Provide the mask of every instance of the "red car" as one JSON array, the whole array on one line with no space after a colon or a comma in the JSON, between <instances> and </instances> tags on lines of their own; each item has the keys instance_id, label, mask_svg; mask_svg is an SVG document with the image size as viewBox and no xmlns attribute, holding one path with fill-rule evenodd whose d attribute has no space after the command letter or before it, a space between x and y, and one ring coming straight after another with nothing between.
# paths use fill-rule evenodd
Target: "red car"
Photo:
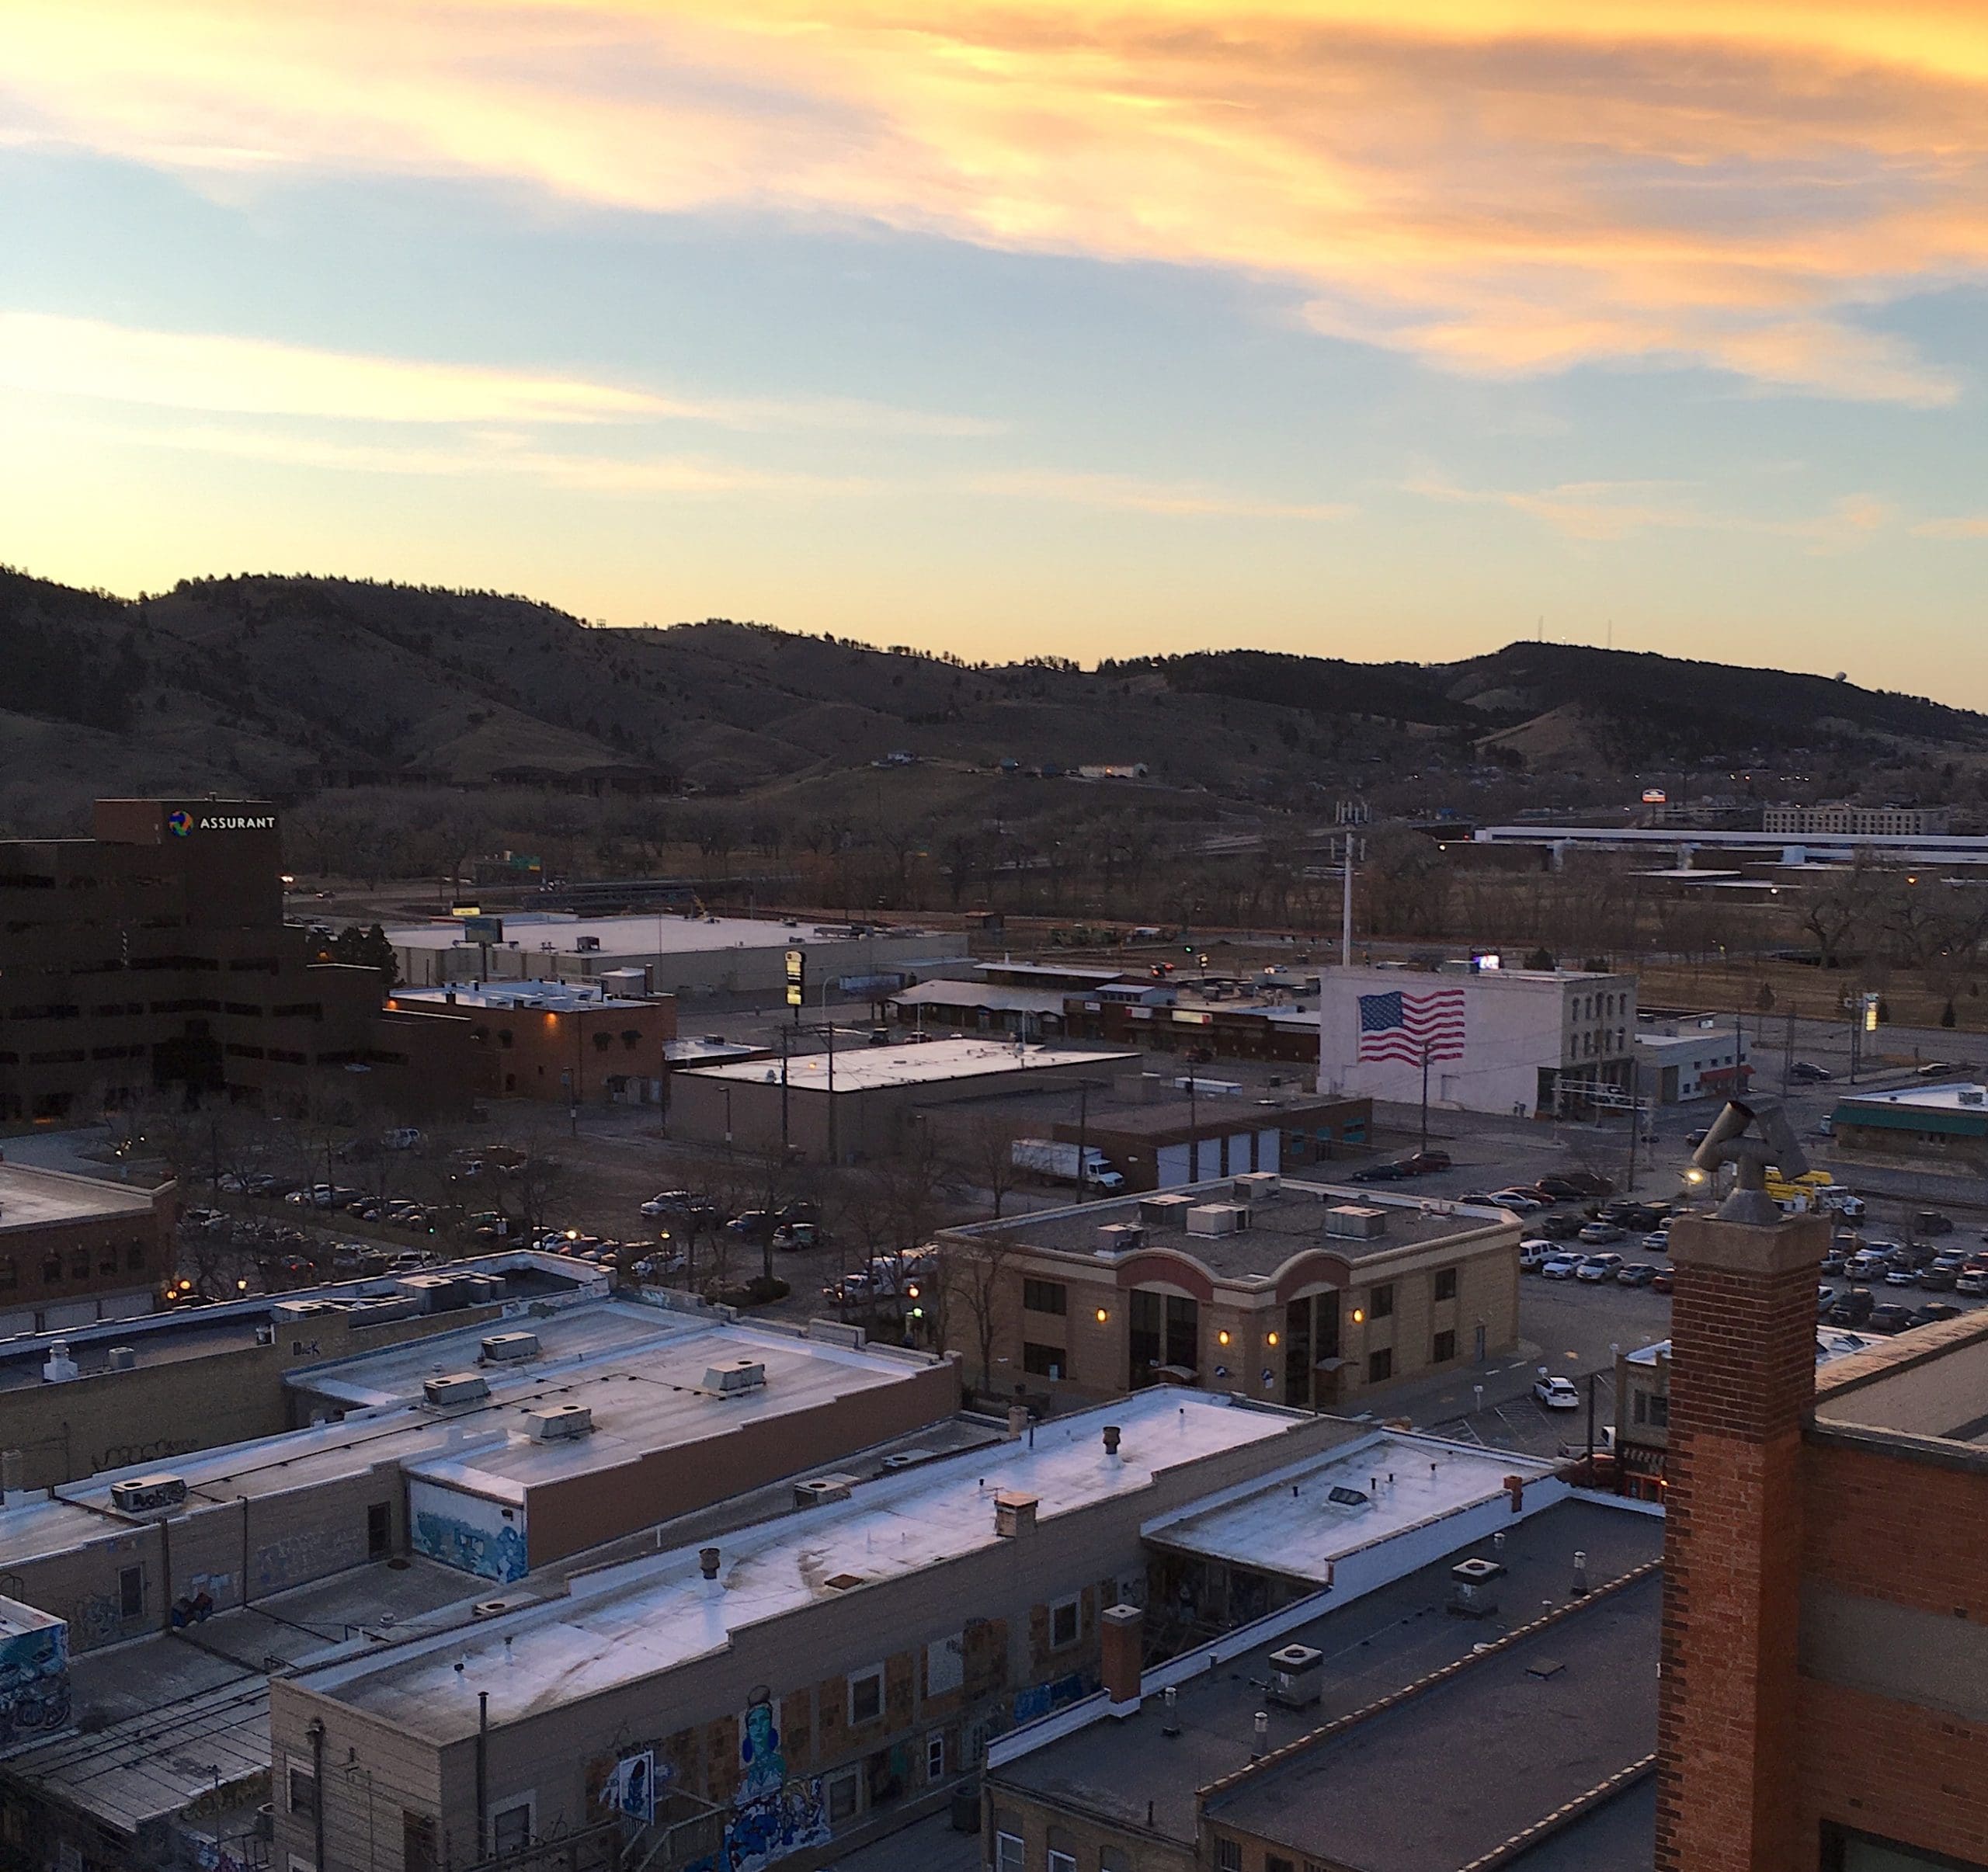
<instances>
[{"instance_id":1,"label":"red car","mask_svg":"<svg viewBox=\"0 0 1988 1872\"><path fill-rule=\"evenodd\" d=\"M1673 1276L1670 1271L1660 1271L1649 1282L1650 1290L1669 1294L1673 1290Z\"/></svg>"}]
</instances>

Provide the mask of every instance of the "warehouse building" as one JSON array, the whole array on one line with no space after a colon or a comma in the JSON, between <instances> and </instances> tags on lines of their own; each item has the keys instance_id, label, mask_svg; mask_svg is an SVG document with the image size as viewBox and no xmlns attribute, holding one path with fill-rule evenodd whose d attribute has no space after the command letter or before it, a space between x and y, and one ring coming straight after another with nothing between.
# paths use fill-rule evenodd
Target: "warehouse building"
<instances>
[{"instance_id":1,"label":"warehouse building","mask_svg":"<svg viewBox=\"0 0 1988 1872\"><path fill-rule=\"evenodd\" d=\"M1283 1091L1252 1097L1239 1086L1232 1096L1205 1092L1190 1102L1173 1093L1163 1104L1110 1107L1078 1121L1059 1118L1051 1132L1061 1141L1083 1141L1101 1151L1132 1192L1143 1192L1254 1172L1287 1172L1341 1158L1367 1155L1372 1127L1372 1101Z\"/></svg>"},{"instance_id":2,"label":"warehouse building","mask_svg":"<svg viewBox=\"0 0 1988 1872\"><path fill-rule=\"evenodd\" d=\"M1413 1106L1426 1095L1431 1107L1534 1117L1628 1106L1635 1066L1636 978L1626 974L1507 969L1489 957L1430 971L1360 966L1326 970L1321 981L1319 1089Z\"/></svg>"},{"instance_id":3,"label":"warehouse building","mask_svg":"<svg viewBox=\"0 0 1988 1872\"><path fill-rule=\"evenodd\" d=\"M1027 1092L1111 1085L1115 1076L1137 1069L1138 1054L1075 1047L1005 1044L989 1040L952 1040L898 1045L859 1047L678 1071L672 1079L671 1131L685 1141L756 1151L786 1148L812 1162L844 1163L891 1155L901 1148L912 1126L929 1110Z\"/></svg>"},{"instance_id":4,"label":"warehouse building","mask_svg":"<svg viewBox=\"0 0 1988 1872\"><path fill-rule=\"evenodd\" d=\"M0 1337L61 1331L151 1313L173 1264L172 1233L176 1212L176 1185L146 1191L78 1176L0 1161Z\"/></svg>"},{"instance_id":5,"label":"warehouse building","mask_svg":"<svg viewBox=\"0 0 1988 1872\"><path fill-rule=\"evenodd\" d=\"M1754 1072L1743 1025L1731 1016L1695 1015L1640 1016L1635 1033L1639 1097L1649 1103L1670 1106L1712 1096L1727 1100L1743 1096L1751 1084Z\"/></svg>"},{"instance_id":6,"label":"warehouse building","mask_svg":"<svg viewBox=\"0 0 1988 1872\"><path fill-rule=\"evenodd\" d=\"M277 1863L365 1863L370 1817L382 1872L478 1860L536 1839L572 1839L627 1813L639 1853L655 1866L763 1866L798 1853L805 1865L896 1822L980 1766L992 1736L1096 1690L1108 1608L1145 1593L1145 1523L1360 1434L1354 1426L1211 1398L1155 1394L1040 1426L1009 1441L871 1479L822 1476L803 1510L575 1579L567 1593L448 1634L305 1671L272 1686L272 1752L302 1795L276 1802Z\"/></svg>"},{"instance_id":7,"label":"warehouse building","mask_svg":"<svg viewBox=\"0 0 1988 1872\"><path fill-rule=\"evenodd\" d=\"M1358 1408L1395 1381L1479 1362L1511 1346L1518 1334L1517 1221L1506 1211L1312 1184L1260 1172L1144 1196L1107 1200L943 1231L948 1342L959 1349L969 1378L996 1394L1019 1385L1049 1398L1103 1398L1159 1384L1240 1394L1308 1410Z\"/></svg>"},{"instance_id":8,"label":"warehouse building","mask_svg":"<svg viewBox=\"0 0 1988 1872\"><path fill-rule=\"evenodd\" d=\"M638 972L642 994L686 997L718 993L777 994L784 987L787 952L798 950L805 959L808 1002L881 997L901 985L909 965L946 957L959 940L941 933L676 913L585 918L561 912L533 912L448 919L388 931L403 983L417 988L459 983L537 980L586 982Z\"/></svg>"}]
</instances>

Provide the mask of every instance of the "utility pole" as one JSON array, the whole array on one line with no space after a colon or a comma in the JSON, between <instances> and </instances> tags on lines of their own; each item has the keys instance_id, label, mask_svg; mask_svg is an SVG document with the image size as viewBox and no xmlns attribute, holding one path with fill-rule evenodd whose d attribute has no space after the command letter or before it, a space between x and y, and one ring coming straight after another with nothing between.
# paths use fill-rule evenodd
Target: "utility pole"
<instances>
[{"instance_id":1,"label":"utility pole","mask_svg":"<svg viewBox=\"0 0 1988 1872\"><path fill-rule=\"evenodd\" d=\"M1342 902L1340 960L1343 967L1350 967L1351 962L1353 913L1353 873L1352 838L1350 832L1344 835L1343 853L1343 899Z\"/></svg>"},{"instance_id":2,"label":"utility pole","mask_svg":"<svg viewBox=\"0 0 1988 1872\"><path fill-rule=\"evenodd\" d=\"M782 1158L784 1163L788 1160L791 1147L790 1138L789 1061L791 1030L787 1027L780 1029L781 1064L780 1068L781 1103L780 1106Z\"/></svg>"},{"instance_id":3,"label":"utility pole","mask_svg":"<svg viewBox=\"0 0 1988 1872\"><path fill-rule=\"evenodd\" d=\"M1627 1176L1625 1194L1633 1194L1635 1185L1639 1124L1639 1059L1632 1055L1629 1061L1630 1075L1629 1138Z\"/></svg>"},{"instance_id":4,"label":"utility pole","mask_svg":"<svg viewBox=\"0 0 1988 1872\"><path fill-rule=\"evenodd\" d=\"M1195 1183L1199 1182L1199 1142L1197 1108L1197 1077L1190 1062L1188 1084L1190 1120L1190 1183Z\"/></svg>"},{"instance_id":5,"label":"utility pole","mask_svg":"<svg viewBox=\"0 0 1988 1872\"><path fill-rule=\"evenodd\" d=\"M1427 1153L1429 1142L1428 1107L1429 1072L1431 1054L1430 1044L1425 1039L1421 1049L1420 1141L1420 1151Z\"/></svg>"},{"instance_id":6,"label":"utility pole","mask_svg":"<svg viewBox=\"0 0 1988 1872\"><path fill-rule=\"evenodd\" d=\"M1788 1097L1791 1085L1795 1037L1795 1012L1791 1006L1786 1019L1781 1090L1784 1100Z\"/></svg>"}]
</instances>

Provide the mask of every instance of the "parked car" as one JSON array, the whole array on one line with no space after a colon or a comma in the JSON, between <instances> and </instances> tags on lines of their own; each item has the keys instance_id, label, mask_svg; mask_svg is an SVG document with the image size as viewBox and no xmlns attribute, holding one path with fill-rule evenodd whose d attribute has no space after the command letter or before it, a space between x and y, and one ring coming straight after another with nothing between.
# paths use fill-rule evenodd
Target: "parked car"
<instances>
[{"instance_id":1,"label":"parked car","mask_svg":"<svg viewBox=\"0 0 1988 1872\"><path fill-rule=\"evenodd\" d=\"M1885 1303L1874 1307L1864 1324L1868 1330L1884 1334L1894 1334L1908 1328L1913 1323L1911 1311L1902 1304Z\"/></svg>"},{"instance_id":2,"label":"parked car","mask_svg":"<svg viewBox=\"0 0 1988 1872\"><path fill-rule=\"evenodd\" d=\"M1818 1318L1826 1318L1837 1298L1836 1290L1826 1285L1818 1285Z\"/></svg>"},{"instance_id":3,"label":"parked car","mask_svg":"<svg viewBox=\"0 0 1988 1872\"><path fill-rule=\"evenodd\" d=\"M1688 1131L1686 1135L1686 1143L1694 1148L1704 1144L1709 1134L1709 1127L1700 1127Z\"/></svg>"},{"instance_id":4,"label":"parked car","mask_svg":"<svg viewBox=\"0 0 1988 1872\"><path fill-rule=\"evenodd\" d=\"M1917 1212L1914 1218L1914 1228L1917 1234L1927 1236L1938 1236L1952 1233L1955 1226L1951 1218L1942 1213L1931 1210Z\"/></svg>"},{"instance_id":5,"label":"parked car","mask_svg":"<svg viewBox=\"0 0 1988 1872\"><path fill-rule=\"evenodd\" d=\"M1910 1287L1919 1284L1920 1276L1918 1271L1908 1266L1898 1266L1888 1268L1883 1277L1885 1285L1889 1287Z\"/></svg>"},{"instance_id":6,"label":"parked car","mask_svg":"<svg viewBox=\"0 0 1988 1872\"><path fill-rule=\"evenodd\" d=\"M1580 1257L1563 1254L1546 1261L1538 1270L1544 1279L1559 1280L1572 1280L1581 1262Z\"/></svg>"},{"instance_id":7,"label":"parked car","mask_svg":"<svg viewBox=\"0 0 1988 1872\"><path fill-rule=\"evenodd\" d=\"M1873 1294L1868 1287L1853 1287L1839 1295L1830 1310L1829 1318L1831 1325L1845 1327L1861 1327L1868 1318L1875 1306Z\"/></svg>"},{"instance_id":8,"label":"parked car","mask_svg":"<svg viewBox=\"0 0 1988 1872\"><path fill-rule=\"evenodd\" d=\"M1673 1292L1674 1283L1673 1276L1669 1270L1660 1270L1650 1283L1652 1291L1668 1294Z\"/></svg>"},{"instance_id":9,"label":"parked car","mask_svg":"<svg viewBox=\"0 0 1988 1872\"><path fill-rule=\"evenodd\" d=\"M1599 1283L1612 1280L1619 1269L1624 1265L1622 1256L1613 1254L1590 1256L1582 1260L1576 1269L1576 1277L1583 1283Z\"/></svg>"},{"instance_id":10,"label":"parked car","mask_svg":"<svg viewBox=\"0 0 1988 1872\"><path fill-rule=\"evenodd\" d=\"M1964 1310L1946 1302L1935 1301L1925 1303L1914 1311L1910 1316L1910 1325L1916 1327L1961 1317Z\"/></svg>"},{"instance_id":11,"label":"parked car","mask_svg":"<svg viewBox=\"0 0 1988 1872\"><path fill-rule=\"evenodd\" d=\"M1409 1168L1406 1159L1371 1165L1352 1173L1347 1180L1353 1184L1371 1185L1409 1180L1419 1173Z\"/></svg>"},{"instance_id":12,"label":"parked car","mask_svg":"<svg viewBox=\"0 0 1988 1872\"><path fill-rule=\"evenodd\" d=\"M1832 1071L1813 1062L1799 1060L1792 1062L1789 1068L1789 1078L1795 1082L1805 1084L1824 1084L1832 1082L1834 1076Z\"/></svg>"},{"instance_id":13,"label":"parked car","mask_svg":"<svg viewBox=\"0 0 1988 1872\"><path fill-rule=\"evenodd\" d=\"M1669 1245L1670 1236L1667 1228L1653 1231L1643 1238L1641 1245L1642 1248L1647 1252L1667 1255L1670 1252Z\"/></svg>"},{"instance_id":14,"label":"parked car","mask_svg":"<svg viewBox=\"0 0 1988 1872\"><path fill-rule=\"evenodd\" d=\"M1940 1258L1918 1273L1918 1282L1922 1289L1931 1291L1952 1291L1957 1289L1958 1267L1944 1258Z\"/></svg>"},{"instance_id":15,"label":"parked car","mask_svg":"<svg viewBox=\"0 0 1988 1872\"><path fill-rule=\"evenodd\" d=\"M1613 1194L1614 1185L1607 1177L1587 1172L1566 1172L1551 1174L1539 1179L1540 1186L1566 1200L1601 1199Z\"/></svg>"},{"instance_id":16,"label":"parked car","mask_svg":"<svg viewBox=\"0 0 1988 1872\"><path fill-rule=\"evenodd\" d=\"M820 1232L816 1224L810 1221L780 1224L773 1231L771 1245L776 1250L796 1252L812 1249L820 1245Z\"/></svg>"},{"instance_id":17,"label":"parked car","mask_svg":"<svg viewBox=\"0 0 1988 1872\"><path fill-rule=\"evenodd\" d=\"M1578 1214L1551 1214L1541 1218L1538 1225L1541 1235L1550 1240L1565 1241L1577 1238L1586 1224L1585 1219Z\"/></svg>"},{"instance_id":18,"label":"parked car","mask_svg":"<svg viewBox=\"0 0 1988 1872\"><path fill-rule=\"evenodd\" d=\"M1583 1226L1578 1233L1578 1241L1592 1245L1604 1245L1625 1240L1627 1235L1625 1229L1611 1222L1598 1221Z\"/></svg>"},{"instance_id":19,"label":"parked car","mask_svg":"<svg viewBox=\"0 0 1988 1872\"><path fill-rule=\"evenodd\" d=\"M652 1217L688 1210L695 1200L690 1192L684 1190L670 1190L662 1191L640 1205L640 1214Z\"/></svg>"},{"instance_id":20,"label":"parked car","mask_svg":"<svg viewBox=\"0 0 1988 1872\"><path fill-rule=\"evenodd\" d=\"M1537 1401L1548 1410L1573 1410L1579 1408L1580 1399L1578 1390L1570 1381L1563 1377L1552 1376L1536 1379L1532 1388L1532 1394Z\"/></svg>"},{"instance_id":21,"label":"parked car","mask_svg":"<svg viewBox=\"0 0 1988 1872\"><path fill-rule=\"evenodd\" d=\"M1492 1192L1492 1200L1524 1215L1548 1207L1549 1203L1530 1189L1511 1186Z\"/></svg>"},{"instance_id":22,"label":"parked car","mask_svg":"<svg viewBox=\"0 0 1988 1872\"><path fill-rule=\"evenodd\" d=\"M1448 1153L1439 1149L1417 1151L1402 1161L1411 1175L1418 1176L1446 1171L1452 1167L1452 1160Z\"/></svg>"},{"instance_id":23,"label":"parked car","mask_svg":"<svg viewBox=\"0 0 1988 1872\"><path fill-rule=\"evenodd\" d=\"M1625 1265L1616 1270L1615 1279L1619 1284L1632 1287L1648 1287L1653 1283L1659 1270L1656 1266L1649 1263L1640 1262Z\"/></svg>"},{"instance_id":24,"label":"parked car","mask_svg":"<svg viewBox=\"0 0 1988 1872\"><path fill-rule=\"evenodd\" d=\"M728 1231L748 1240L759 1240L770 1235L777 1225L773 1214L766 1210L754 1209L743 1211L726 1224Z\"/></svg>"},{"instance_id":25,"label":"parked car","mask_svg":"<svg viewBox=\"0 0 1988 1872\"><path fill-rule=\"evenodd\" d=\"M1955 1280L1957 1292L1977 1297L1988 1296L1988 1268L1970 1266L1962 1270Z\"/></svg>"},{"instance_id":26,"label":"parked car","mask_svg":"<svg viewBox=\"0 0 1988 1872\"><path fill-rule=\"evenodd\" d=\"M1559 1252L1555 1244L1549 1241L1535 1238L1522 1241L1519 1247L1518 1264L1522 1272L1537 1272L1549 1259L1555 1258Z\"/></svg>"},{"instance_id":27,"label":"parked car","mask_svg":"<svg viewBox=\"0 0 1988 1872\"><path fill-rule=\"evenodd\" d=\"M1826 1276L1840 1276L1846 1273L1848 1258L1840 1249L1833 1248L1824 1256L1820 1264L1820 1272Z\"/></svg>"}]
</instances>

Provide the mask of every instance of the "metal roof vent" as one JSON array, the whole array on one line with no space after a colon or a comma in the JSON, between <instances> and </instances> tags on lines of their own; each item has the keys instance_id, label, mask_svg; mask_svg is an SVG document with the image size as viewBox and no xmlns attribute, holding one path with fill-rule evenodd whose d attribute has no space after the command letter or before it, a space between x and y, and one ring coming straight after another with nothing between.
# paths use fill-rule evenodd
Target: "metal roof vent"
<instances>
[{"instance_id":1,"label":"metal roof vent","mask_svg":"<svg viewBox=\"0 0 1988 1872\"><path fill-rule=\"evenodd\" d=\"M120 1513L131 1515L145 1514L179 1506L187 1500L187 1485L182 1477L169 1474L156 1474L111 1483L112 1506Z\"/></svg>"},{"instance_id":2,"label":"metal roof vent","mask_svg":"<svg viewBox=\"0 0 1988 1872\"><path fill-rule=\"evenodd\" d=\"M1501 1563L1481 1558L1472 1558L1455 1564L1450 1571L1454 1585L1447 1610L1456 1615L1479 1619L1496 1613L1499 1603L1491 1583L1506 1570Z\"/></svg>"},{"instance_id":3,"label":"metal roof vent","mask_svg":"<svg viewBox=\"0 0 1988 1872\"><path fill-rule=\"evenodd\" d=\"M1322 1693L1324 1653L1312 1647L1295 1642L1270 1654L1270 1676L1265 1690L1268 1699L1288 1708L1305 1708L1319 1701Z\"/></svg>"},{"instance_id":4,"label":"metal roof vent","mask_svg":"<svg viewBox=\"0 0 1988 1872\"><path fill-rule=\"evenodd\" d=\"M1104 1225L1098 1228L1097 1254L1102 1258L1114 1258L1135 1252L1144 1245L1147 1230L1144 1223L1119 1223Z\"/></svg>"},{"instance_id":5,"label":"metal roof vent","mask_svg":"<svg viewBox=\"0 0 1988 1872\"><path fill-rule=\"evenodd\" d=\"M1197 1206L1194 1198L1179 1194L1160 1194L1142 1198L1138 1205L1140 1221L1150 1229L1181 1228L1185 1213Z\"/></svg>"},{"instance_id":6,"label":"metal roof vent","mask_svg":"<svg viewBox=\"0 0 1988 1872\"><path fill-rule=\"evenodd\" d=\"M516 1362L537 1356L542 1349L537 1334L527 1331L513 1331L488 1336L481 1341L481 1356L484 1362L494 1363Z\"/></svg>"},{"instance_id":7,"label":"metal roof vent","mask_svg":"<svg viewBox=\"0 0 1988 1872\"><path fill-rule=\"evenodd\" d=\"M137 1363L136 1349L128 1346L113 1346L106 1349L106 1368L112 1370L127 1371L135 1369Z\"/></svg>"},{"instance_id":8,"label":"metal roof vent","mask_svg":"<svg viewBox=\"0 0 1988 1872\"><path fill-rule=\"evenodd\" d=\"M1277 1197L1281 1191L1281 1176L1276 1172L1253 1172L1238 1175L1232 1179L1235 1198L1239 1202L1268 1201Z\"/></svg>"},{"instance_id":9,"label":"metal roof vent","mask_svg":"<svg viewBox=\"0 0 1988 1872\"><path fill-rule=\"evenodd\" d=\"M1249 1227L1249 1211L1246 1207L1232 1203L1207 1203L1190 1208L1186 1215L1186 1232L1190 1235L1204 1238L1220 1238L1240 1232Z\"/></svg>"},{"instance_id":10,"label":"metal roof vent","mask_svg":"<svg viewBox=\"0 0 1988 1872\"><path fill-rule=\"evenodd\" d=\"M737 1396L752 1390L764 1388L767 1381L764 1362L742 1357L707 1367L702 1388L723 1396Z\"/></svg>"},{"instance_id":11,"label":"metal roof vent","mask_svg":"<svg viewBox=\"0 0 1988 1872\"><path fill-rule=\"evenodd\" d=\"M487 1379L478 1373L443 1374L423 1381L423 1402L430 1408L444 1410L487 1401L491 1393Z\"/></svg>"},{"instance_id":12,"label":"metal roof vent","mask_svg":"<svg viewBox=\"0 0 1988 1872\"><path fill-rule=\"evenodd\" d=\"M533 1442L545 1443L577 1439L590 1434L593 1426L590 1408L572 1402L526 1411L523 1418L527 1436Z\"/></svg>"},{"instance_id":13,"label":"metal roof vent","mask_svg":"<svg viewBox=\"0 0 1988 1872\"><path fill-rule=\"evenodd\" d=\"M830 1502L849 1500L857 1478L845 1474L833 1474L803 1480L794 1484L793 1497L794 1507L803 1509Z\"/></svg>"}]
</instances>

